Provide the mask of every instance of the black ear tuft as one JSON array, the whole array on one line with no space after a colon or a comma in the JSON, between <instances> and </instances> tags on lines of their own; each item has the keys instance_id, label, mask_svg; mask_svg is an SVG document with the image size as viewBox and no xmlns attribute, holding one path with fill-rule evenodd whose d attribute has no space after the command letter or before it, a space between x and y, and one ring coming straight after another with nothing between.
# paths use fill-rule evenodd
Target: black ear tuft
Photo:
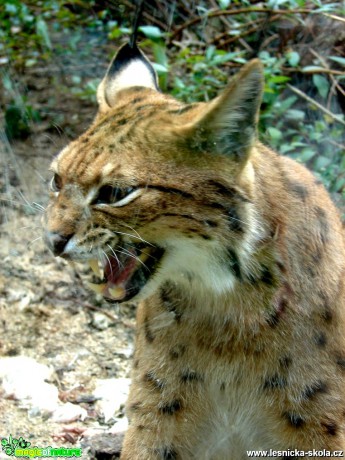
<instances>
[{"instance_id":1,"label":"black ear tuft","mask_svg":"<svg viewBox=\"0 0 345 460\"><path fill-rule=\"evenodd\" d=\"M99 109L102 114L115 105L119 91L136 86L158 90L158 79L155 71L150 62L136 44L137 33L143 7L144 0L138 0L133 25L133 31L129 43L121 47L111 62L104 78L100 84L97 91L97 97L99 105Z\"/></svg>"}]
</instances>

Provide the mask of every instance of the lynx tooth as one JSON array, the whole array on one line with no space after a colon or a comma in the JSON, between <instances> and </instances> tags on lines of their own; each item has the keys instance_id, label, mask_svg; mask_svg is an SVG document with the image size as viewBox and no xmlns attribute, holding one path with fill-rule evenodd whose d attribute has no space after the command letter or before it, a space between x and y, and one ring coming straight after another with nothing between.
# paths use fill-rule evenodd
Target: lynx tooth
<instances>
[{"instance_id":1,"label":"lynx tooth","mask_svg":"<svg viewBox=\"0 0 345 460\"><path fill-rule=\"evenodd\" d=\"M89 261L89 265L95 275L99 277L101 279L103 279L104 275L103 270L100 269L99 263L98 259L90 259Z\"/></svg>"},{"instance_id":2,"label":"lynx tooth","mask_svg":"<svg viewBox=\"0 0 345 460\"><path fill-rule=\"evenodd\" d=\"M118 286L114 288L109 288L109 292L111 295L115 300L120 299L122 299L125 295L126 291L125 290L122 286Z\"/></svg>"},{"instance_id":3,"label":"lynx tooth","mask_svg":"<svg viewBox=\"0 0 345 460\"><path fill-rule=\"evenodd\" d=\"M103 294L104 290L106 287L106 283L100 284L96 284L88 282L87 283L88 287L92 290L98 294Z\"/></svg>"}]
</instances>

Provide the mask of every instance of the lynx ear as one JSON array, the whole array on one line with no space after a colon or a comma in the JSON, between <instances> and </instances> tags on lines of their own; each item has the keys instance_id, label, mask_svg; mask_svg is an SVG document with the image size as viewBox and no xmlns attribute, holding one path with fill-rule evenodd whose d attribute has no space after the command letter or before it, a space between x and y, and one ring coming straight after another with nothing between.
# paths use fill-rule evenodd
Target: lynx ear
<instances>
[{"instance_id":1,"label":"lynx ear","mask_svg":"<svg viewBox=\"0 0 345 460\"><path fill-rule=\"evenodd\" d=\"M104 78L99 85L97 92L97 97L100 111L105 112L116 104L117 93L123 89L135 86L139 86L158 90L158 81L157 76L152 66L146 57L134 43L133 45L127 44L121 47L111 62Z\"/></svg>"},{"instance_id":2,"label":"lynx ear","mask_svg":"<svg viewBox=\"0 0 345 460\"><path fill-rule=\"evenodd\" d=\"M209 103L201 116L193 125L188 135L189 143L194 143L193 147L200 150L230 155L236 160L241 162L245 160L256 136L256 129L263 85L263 75L262 66L259 60L254 60L249 63L236 75L223 93L210 103Z\"/></svg>"}]
</instances>

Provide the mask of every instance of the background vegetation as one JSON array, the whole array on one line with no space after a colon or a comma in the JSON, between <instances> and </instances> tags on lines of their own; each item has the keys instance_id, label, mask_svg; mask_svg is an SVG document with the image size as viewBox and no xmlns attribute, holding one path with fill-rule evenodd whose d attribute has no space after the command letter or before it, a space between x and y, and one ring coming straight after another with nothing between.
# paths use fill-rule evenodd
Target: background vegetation
<instances>
[{"instance_id":1,"label":"background vegetation","mask_svg":"<svg viewBox=\"0 0 345 460\"><path fill-rule=\"evenodd\" d=\"M141 46L154 62L159 75L162 89L186 101L206 100L215 96L228 80L230 75L250 59L258 57L264 62L266 82L260 125L260 138L280 152L306 164L336 196L345 198L345 32L344 3L318 0L269 0L260 2L255 0L204 0L190 1L147 0L139 35ZM3 141L12 146L43 132L50 136L59 135L69 139L80 133L91 119L95 110L95 91L113 52L128 38L136 2L128 1L44 0L36 1L5 0L0 9L0 77L4 90L0 100L2 108Z\"/></svg>"}]
</instances>

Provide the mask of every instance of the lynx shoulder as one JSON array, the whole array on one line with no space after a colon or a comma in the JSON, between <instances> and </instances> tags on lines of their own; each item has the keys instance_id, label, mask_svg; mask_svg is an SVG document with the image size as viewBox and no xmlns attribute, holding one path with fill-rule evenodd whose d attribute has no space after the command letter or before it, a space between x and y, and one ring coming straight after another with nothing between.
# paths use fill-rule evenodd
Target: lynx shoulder
<instances>
[{"instance_id":1,"label":"lynx shoulder","mask_svg":"<svg viewBox=\"0 0 345 460\"><path fill-rule=\"evenodd\" d=\"M305 168L288 158L279 156L257 140L256 128L262 88L262 70L260 62L254 60L244 67L217 98L208 103L184 104L158 91L156 74L148 60L136 46L126 45L119 50L98 89L99 112L92 126L79 138L66 147L52 162L51 200L45 216L46 240L54 255L89 262L102 279L92 288L114 302L138 301L137 334L131 388L127 409L130 424L125 439L121 458L130 460L173 459L223 460L247 458L248 450L345 450L345 244L341 221L326 191Z\"/></svg>"}]
</instances>

